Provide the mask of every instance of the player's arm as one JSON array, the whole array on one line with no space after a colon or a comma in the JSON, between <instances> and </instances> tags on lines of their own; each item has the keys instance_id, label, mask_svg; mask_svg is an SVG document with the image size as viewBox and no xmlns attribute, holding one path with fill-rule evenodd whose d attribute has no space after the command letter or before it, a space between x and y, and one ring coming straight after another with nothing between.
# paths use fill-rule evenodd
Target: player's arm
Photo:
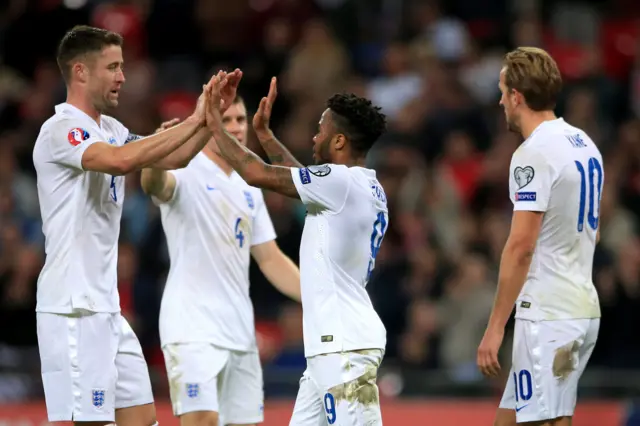
<instances>
[{"instance_id":1,"label":"player's arm","mask_svg":"<svg viewBox=\"0 0 640 426\"><path fill-rule=\"evenodd\" d=\"M293 155L274 135L269 126L272 109L274 103L277 95L277 81L275 76L271 81L269 92L267 97L262 98L257 111L253 118L253 126L259 141L268 156L270 160L271 164L290 167L304 167Z\"/></svg>"},{"instance_id":2,"label":"player's arm","mask_svg":"<svg viewBox=\"0 0 640 426\"><path fill-rule=\"evenodd\" d=\"M535 249L545 213L547 209L554 179L552 166L542 154L529 147L524 147L515 153L511 163L510 184L511 196L514 206L510 233L502 253L498 281L498 286L493 308L489 321L488 328L503 329L511 313L520 292L525 283Z\"/></svg>"},{"instance_id":3,"label":"player's arm","mask_svg":"<svg viewBox=\"0 0 640 426\"><path fill-rule=\"evenodd\" d=\"M150 168L143 169L141 175L141 186L144 192L149 195L154 197L162 203L167 202L173 198L176 186L176 179L174 174L166 171L185 167L192 158L202 149L199 145L203 143L200 139L206 137L202 148L211 136L209 130L205 127L181 147L173 153L157 162ZM163 123L155 132L157 134L174 126L179 123L179 119L174 119Z\"/></svg>"},{"instance_id":4,"label":"player's arm","mask_svg":"<svg viewBox=\"0 0 640 426\"><path fill-rule=\"evenodd\" d=\"M259 141L263 149L264 149L272 164L282 166L303 168L303 166L293 155L276 137L270 129L269 132L264 134L256 133Z\"/></svg>"},{"instance_id":5,"label":"player's arm","mask_svg":"<svg viewBox=\"0 0 640 426\"><path fill-rule=\"evenodd\" d=\"M274 239L251 247L251 254L262 272L272 285L279 291L285 295L298 302L301 300L300 282L300 274L299 269L290 258L281 251Z\"/></svg>"},{"instance_id":6,"label":"player's arm","mask_svg":"<svg viewBox=\"0 0 640 426\"><path fill-rule=\"evenodd\" d=\"M291 169L287 167L275 166L267 164L258 156L247 148L239 143L236 138L227 133L221 125L211 130L216 142L222 156L243 179L250 185L256 187L273 191L292 198L299 198L297 190L292 178Z\"/></svg>"},{"instance_id":7,"label":"player's arm","mask_svg":"<svg viewBox=\"0 0 640 426\"><path fill-rule=\"evenodd\" d=\"M489 321L489 328L503 329L510 316L515 303L525 283L535 249L541 226L544 213L536 211L514 211L512 219L511 230L502 254L498 279L498 287L492 312Z\"/></svg>"},{"instance_id":8,"label":"player's arm","mask_svg":"<svg viewBox=\"0 0 640 426\"><path fill-rule=\"evenodd\" d=\"M155 169L168 170L173 170L186 167L189 163L205 146L211 138L211 132L205 127L203 127L192 137L187 140L183 145L171 153L152 164L151 167Z\"/></svg>"},{"instance_id":9,"label":"player's arm","mask_svg":"<svg viewBox=\"0 0 640 426\"><path fill-rule=\"evenodd\" d=\"M161 202L167 202L173 198L176 187L176 179L173 173L171 173L165 170L154 168L145 168L141 174L141 187L146 194L156 198Z\"/></svg>"},{"instance_id":10,"label":"player's arm","mask_svg":"<svg viewBox=\"0 0 640 426\"><path fill-rule=\"evenodd\" d=\"M180 147L196 134L203 126L203 120L196 116L192 116L179 125L160 133L143 138L135 142L126 144L122 146L115 146L102 142L94 143L85 150L82 156L81 166L84 170L100 172L112 175L125 175L133 171L145 168L150 166Z\"/></svg>"}]
</instances>

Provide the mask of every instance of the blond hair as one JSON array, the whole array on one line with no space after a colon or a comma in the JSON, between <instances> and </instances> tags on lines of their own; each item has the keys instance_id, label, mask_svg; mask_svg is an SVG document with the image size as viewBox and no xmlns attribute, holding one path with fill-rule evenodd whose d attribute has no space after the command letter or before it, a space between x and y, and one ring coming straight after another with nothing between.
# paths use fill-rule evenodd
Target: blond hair
<instances>
[{"instance_id":1,"label":"blond hair","mask_svg":"<svg viewBox=\"0 0 640 426\"><path fill-rule=\"evenodd\" d=\"M537 111L553 110L556 105L557 99L562 89L562 77L555 60L543 49L532 47L519 47L504 56L505 78L505 85L510 90L516 90L522 94L528 107L532 110Z\"/></svg>"}]
</instances>

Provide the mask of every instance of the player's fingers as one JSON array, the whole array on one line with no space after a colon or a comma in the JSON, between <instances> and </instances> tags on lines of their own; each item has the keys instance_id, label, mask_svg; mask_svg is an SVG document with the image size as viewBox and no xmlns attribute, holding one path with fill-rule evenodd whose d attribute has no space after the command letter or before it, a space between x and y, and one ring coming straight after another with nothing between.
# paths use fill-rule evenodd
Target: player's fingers
<instances>
[{"instance_id":1,"label":"player's fingers","mask_svg":"<svg viewBox=\"0 0 640 426\"><path fill-rule=\"evenodd\" d=\"M172 127L180 122L180 119L178 118L173 118L167 122L163 123L163 126L169 128L167 127Z\"/></svg>"},{"instance_id":2,"label":"player's fingers","mask_svg":"<svg viewBox=\"0 0 640 426\"><path fill-rule=\"evenodd\" d=\"M268 95L268 99L270 104L274 103L277 96L277 81L276 77L272 77L270 85L270 87Z\"/></svg>"},{"instance_id":3,"label":"player's fingers","mask_svg":"<svg viewBox=\"0 0 640 426\"><path fill-rule=\"evenodd\" d=\"M267 102L267 98L265 97L263 97L260 102L259 105L257 112L258 115L261 116L265 113L266 104Z\"/></svg>"},{"instance_id":4,"label":"player's fingers","mask_svg":"<svg viewBox=\"0 0 640 426\"><path fill-rule=\"evenodd\" d=\"M485 364L489 377L497 377L499 373L499 364L497 360L497 356L496 355L492 353L488 353L486 356Z\"/></svg>"}]
</instances>

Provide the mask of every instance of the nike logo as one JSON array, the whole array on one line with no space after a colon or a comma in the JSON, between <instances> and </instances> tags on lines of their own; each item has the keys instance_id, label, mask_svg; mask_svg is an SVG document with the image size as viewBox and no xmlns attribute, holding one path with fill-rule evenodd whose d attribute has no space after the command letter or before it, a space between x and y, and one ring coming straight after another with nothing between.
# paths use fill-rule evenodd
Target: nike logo
<instances>
[{"instance_id":1,"label":"nike logo","mask_svg":"<svg viewBox=\"0 0 640 426\"><path fill-rule=\"evenodd\" d=\"M517 413L518 412L524 408L528 406L528 404L524 405L520 407L516 407L515 409Z\"/></svg>"},{"instance_id":2,"label":"nike logo","mask_svg":"<svg viewBox=\"0 0 640 426\"><path fill-rule=\"evenodd\" d=\"M215 190L215 187L211 187L211 186L207 184L206 189L210 191Z\"/></svg>"}]
</instances>

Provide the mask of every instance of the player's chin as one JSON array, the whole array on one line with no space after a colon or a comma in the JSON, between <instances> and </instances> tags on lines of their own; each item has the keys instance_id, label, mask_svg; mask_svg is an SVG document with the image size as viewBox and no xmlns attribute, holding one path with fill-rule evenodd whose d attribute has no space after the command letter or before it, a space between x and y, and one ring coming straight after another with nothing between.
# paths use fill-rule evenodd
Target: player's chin
<instances>
[{"instance_id":1,"label":"player's chin","mask_svg":"<svg viewBox=\"0 0 640 426\"><path fill-rule=\"evenodd\" d=\"M109 108L114 108L118 106L119 102L118 98L116 96L115 98L111 95L109 95L104 101L106 107Z\"/></svg>"}]
</instances>

